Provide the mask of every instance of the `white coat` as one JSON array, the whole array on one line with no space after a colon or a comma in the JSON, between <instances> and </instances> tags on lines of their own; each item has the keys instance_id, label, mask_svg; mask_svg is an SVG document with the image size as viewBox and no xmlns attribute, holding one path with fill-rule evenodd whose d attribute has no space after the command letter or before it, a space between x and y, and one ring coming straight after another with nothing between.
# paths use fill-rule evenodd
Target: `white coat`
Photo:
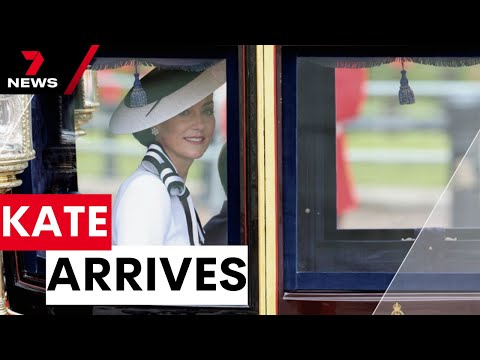
<instances>
[{"instance_id":1,"label":"white coat","mask_svg":"<svg viewBox=\"0 0 480 360\"><path fill-rule=\"evenodd\" d=\"M113 208L112 219L112 237L113 245L191 245L188 227L187 216L178 195L170 195L165 184L157 174L152 172L152 167L143 162L135 172L122 183L117 194ZM197 234L203 233L198 224L190 194L187 199L189 207L188 215L192 217L193 232L196 236L195 243L203 242L203 236Z\"/></svg>"}]
</instances>

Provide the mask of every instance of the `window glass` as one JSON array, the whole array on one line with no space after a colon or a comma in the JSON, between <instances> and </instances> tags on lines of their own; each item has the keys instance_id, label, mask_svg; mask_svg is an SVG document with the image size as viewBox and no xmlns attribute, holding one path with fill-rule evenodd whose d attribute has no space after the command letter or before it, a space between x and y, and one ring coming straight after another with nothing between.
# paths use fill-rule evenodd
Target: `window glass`
<instances>
[{"instance_id":1,"label":"window glass","mask_svg":"<svg viewBox=\"0 0 480 360\"><path fill-rule=\"evenodd\" d=\"M296 61L295 112L289 102L291 94L284 83L285 101L284 120L290 127L291 114L295 114L296 142L296 227L297 273L343 274L345 281L327 281L325 276L297 282L296 288L384 290L407 254L412 244L437 204L443 208L427 226L444 228L447 235L466 236L476 230L471 220L478 212L480 158L478 149L470 151L462 175L457 178L454 186L446 187L479 130L480 96L480 68L473 60L418 58L403 62L394 58L344 58L297 56ZM377 277L355 281L355 273L376 273ZM287 155L285 165L287 172L291 164ZM289 188L285 188L287 202L290 198ZM401 80L405 86L400 90Z\"/></svg>"},{"instance_id":2,"label":"window glass","mask_svg":"<svg viewBox=\"0 0 480 360\"><path fill-rule=\"evenodd\" d=\"M185 81L179 77L153 90L148 96L158 96L159 108L166 106L154 116L163 116L164 112L177 117L182 117L188 121L197 110L194 106L177 111L168 107L182 106L184 99L189 99L198 87L193 87L180 96L179 102L172 98L185 89L197 78L192 75L214 67L212 64L225 63L224 59L169 59L153 58L149 61L129 59L122 64L111 64L117 59L97 58L96 63L97 92L95 95L91 85L86 89L99 102L99 107L90 121L82 123L81 129L77 129L76 147L77 151L78 188L81 193L111 193L114 205L118 199L122 185L143 163L147 148L132 134L136 129L119 134L112 131L111 120L122 101L130 96L129 92L134 84L136 70L142 83L152 76L153 70L175 71L185 73L189 80L182 84L174 83ZM211 98L205 108L198 112L202 118L208 117L208 129L205 130L204 124L192 125L191 129L175 129L184 133L177 135L177 143L172 142L162 146L170 159L173 155L172 165L183 179L192 199L199 221L207 233L208 239L198 236L198 242L215 245L228 244L227 191L227 85L225 81L222 85L217 87L209 93ZM192 161L184 175L176 158L190 157ZM186 154L189 150L193 151L204 142L208 143L198 153ZM165 104L159 100L169 96L175 101ZM195 213L190 211L191 217L196 224ZM234 240L238 242L239 230ZM165 91L164 95L153 91ZM202 101L206 99L202 96L198 100ZM185 141L184 147L178 143ZM238 206L236 198L233 206ZM225 68L222 75L225 79ZM134 106L128 110L136 110ZM158 111L152 107L152 112ZM219 74L212 74L214 78ZM149 128L155 125L150 123ZM238 188L234 191L238 194Z\"/></svg>"}]
</instances>

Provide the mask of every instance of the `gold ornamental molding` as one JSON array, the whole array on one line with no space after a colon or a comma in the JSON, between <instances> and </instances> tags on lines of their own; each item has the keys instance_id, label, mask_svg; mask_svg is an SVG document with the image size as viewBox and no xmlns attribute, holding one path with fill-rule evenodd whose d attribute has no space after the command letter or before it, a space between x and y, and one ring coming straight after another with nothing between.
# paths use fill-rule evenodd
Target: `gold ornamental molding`
<instances>
[{"instance_id":1,"label":"gold ornamental molding","mask_svg":"<svg viewBox=\"0 0 480 360\"><path fill-rule=\"evenodd\" d=\"M76 105L74 110L75 132L75 136L79 137L84 135L87 133L81 127L90 121L93 117L95 111L100 107L100 103L98 102L99 96L98 91L97 72L93 70L86 70L82 76L82 78L79 84L79 88L76 96Z\"/></svg>"},{"instance_id":2,"label":"gold ornamental molding","mask_svg":"<svg viewBox=\"0 0 480 360\"><path fill-rule=\"evenodd\" d=\"M27 168L29 161L35 158L35 152L32 147L31 130L30 109L31 95L6 95L2 94L0 97L0 193L5 193L22 184L22 181L15 177Z\"/></svg>"},{"instance_id":3,"label":"gold ornamental molding","mask_svg":"<svg viewBox=\"0 0 480 360\"><path fill-rule=\"evenodd\" d=\"M397 302L393 305L393 310L391 314L392 315L404 315L404 313L401 309L401 305Z\"/></svg>"}]
</instances>

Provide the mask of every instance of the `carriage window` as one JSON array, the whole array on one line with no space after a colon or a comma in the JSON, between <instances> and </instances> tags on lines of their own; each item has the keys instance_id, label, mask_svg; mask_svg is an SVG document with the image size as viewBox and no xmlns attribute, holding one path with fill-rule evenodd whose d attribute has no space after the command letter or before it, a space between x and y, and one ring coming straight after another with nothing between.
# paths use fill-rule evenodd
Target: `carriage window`
<instances>
[{"instance_id":1,"label":"carriage window","mask_svg":"<svg viewBox=\"0 0 480 360\"><path fill-rule=\"evenodd\" d=\"M295 184L287 179L284 188L284 239L287 249L295 250L296 258L290 270L286 269L286 290L324 290L379 291L385 290L407 256L419 233L426 236L430 228L441 229L445 239L465 240L472 247L477 237L480 185L480 153L474 140L480 127L480 66L474 58L438 58L335 57L288 49L283 54L283 148L296 148L296 157L283 153L284 174L295 174ZM459 255L459 241L454 249L443 248L442 258ZM442 282L440 290L450 290L449 285ZM296 129L296 138L290 135Z\"/></svg>"},{"instance_id":2,"label":"carriage window","mask_svg":"<svg viewBox=\"0 0 480 360\"><path fill-rule=\"evenodd\" d=\"M173 212L185 213L185 217L173 216L168 226L144 233L165 234L165 245L171 245L181 238L188 242L183 245L223 245L240 243L240 175L235 179L227 178L228 168L239 168L239 133L237 60L232 60L231 54L224 54L225 58L212 57L178 58L166 53L168 57L136 58L98 57L92 61L91 68L97 78L98 87L97 96L99 107L89 122L85 121L76 129L77 137L76 141L79 191L83 193L111 193L113 204L113 245L124 245L120 231L115 232L115 221L119 219L118 224L126 224L121 218L124 214L129 218L153 216L151 209L159 207L158 203L144 206L149 209L145 216L140 215L141 211L131 212L132 206L147 188L142 186L134 191L136 179L142 178L142 171L158 175L171 197ZM171 166L171 171L162 172L165 164ZM155 244L145 237L145 243ZM185 208L181 194L185 194ZM125 235L125 241L134 237ZM167 221L157 219L157 224Z\"/></svg>"}]
</instances>

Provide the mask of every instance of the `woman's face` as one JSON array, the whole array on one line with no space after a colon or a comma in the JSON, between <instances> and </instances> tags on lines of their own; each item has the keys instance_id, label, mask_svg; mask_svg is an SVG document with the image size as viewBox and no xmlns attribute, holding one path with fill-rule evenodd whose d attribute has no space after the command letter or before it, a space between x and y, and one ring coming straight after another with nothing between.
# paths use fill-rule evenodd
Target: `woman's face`
<instances>
[{"instance_id":1,"label":"woman's face","mask_svg":"<svg viewBox=\"0 0 480 360\"><path fill-rule=\"evenodd\" d=\"M214 133L215 125L213 94L212 94L195 105L184 111L178 115L157 126L159 132L156 138L163 146L174 163L179 160L184 161L192 161L201 157L207 149L212 139Z\"/></svg>"}]
</instances>

